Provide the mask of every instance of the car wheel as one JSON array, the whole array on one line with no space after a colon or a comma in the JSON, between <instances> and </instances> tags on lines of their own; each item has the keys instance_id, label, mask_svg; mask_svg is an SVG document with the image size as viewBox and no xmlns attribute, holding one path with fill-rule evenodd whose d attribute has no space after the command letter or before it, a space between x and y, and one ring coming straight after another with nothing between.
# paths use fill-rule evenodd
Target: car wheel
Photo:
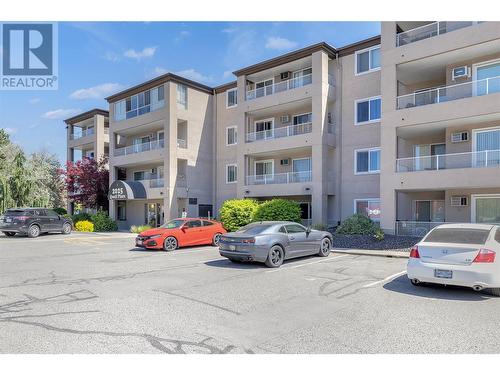
<instances>
[{"instance_id":1,"label":"car wheel","mask_svg":"<svg viewBox=\"0 0 500 375\"><path fill-rule=\"evenodd\" d=\"M67 223L65 223L64 225L63 223L62 233L66 235L70 234L72 230L72 228L71 224Z\"/></svg>"},{"instance_id":2,"label":"car wheel","mask_svg":"<svg viewBox=\"0 0 500 375\"><path fill-rule=\"evenodd\" d=\"M491 295L498 296L500 297L500 288L489 288L485 290L487 291L486 292Z\"/></svg>"},{"instance_id":3,"label":"car wheel","mask_svg":"<svg viewBox=\"0 0 500 375\"><path fill-rule=\"evenodd\" d=\"M241 263L242 261L238 259L234 258L228 258L231 262L236 263Z\"/></svg>"},{"instance_id":4,"label":"car wheel","mask_svg":"<svg viewBox=\"0 0 500 375\"><path fill-rule=\"evenodd\" d=\"M318 254L321 257L326 257L330 254L331 248L331 243L330 239L326 238L323 238L323 239L321 242L320 250Z\"/></svg>"},{"instance_id":5,"label":"car wheel","mask_svg":"<svg viewBox=\"0 0 500 375\"><path fill-rule=\"evenodd\" d=\"M282 264L284 260L284 252L280 245L276 245L271 248L267 259L265 263L267 267L276 268L280 267Z\"/></svg>"},{"instance_id":6,"label":"car wheel","mask_svg":"<svg viewBox=\"0 0 500 375\"><path fill-rule=\"evenodd\" d=\"M14 232L3 232L6 236L11 237L15 236L16 233Z\"/></svg>"},{"instance_id":7,"label":"car wheel","mask_svg":"<svg viewBox=\"0 0 500 375\"><path fill-rule=\"evenodd\" d=\"M212 245L218 247L219 245L220 240L221 236L221 233L216 233L213 237L212 241Z\"/></svg>"},{"instance_id":8,"label":"car wheel","mask_svg":"<svg viewBox=\"0 0 500 375\"><path fill-rule=\"evenodd\" d=\"M410 279L411 284L415 286L419 286L420 287L425 285L424 283L414 279Z\"/></svg>"},{"instance_id":9,"label":"car wheel","mask_svg":"<svg viewBox=\"0 0 500 375\"><path fill-rule=\"evenodd\" d=\"M39 236L40 234L40 227L37 225L31 225L28 230L28 237L31 238L35 238Z\"/></svg>"},{"instance_id":10,"label":"car wheel","mask_svg":"<svg viewBox=\"0 0 500 375\"><path fill-rule=\"evenodd\" d=\"M163 249L166 251L172 251L178 248L178 243L175 237L169 236L164 241L163 245Z\"/></svg>"}]
</instances>

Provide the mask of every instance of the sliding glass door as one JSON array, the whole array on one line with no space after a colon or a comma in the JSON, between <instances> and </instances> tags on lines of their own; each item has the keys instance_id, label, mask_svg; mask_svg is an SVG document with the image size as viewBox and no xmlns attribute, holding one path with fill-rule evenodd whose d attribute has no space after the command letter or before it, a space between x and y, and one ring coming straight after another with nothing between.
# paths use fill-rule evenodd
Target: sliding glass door
<instances>
[{"instance_id":1,"label":"sliding glass door","mask_svg":"<svg viewBox=\"0 0 500 375\"><path fill-rule=\"evenodd\" d=\"M500 195L477 195L472 197L472 222L479 223L500 223Z\"/></svg>"},{"instance_id":2,"label":"sliding glass door","mask_svg":"<svg viewBox=\"0 0 500 375\"><path fill-rule=\"evenodd\" d=\"M480 65L475 66L475 79L478 81L475 89L476 95L484 95L493 93L500 92L500 61L496 61L491 63Z\"/></svg>"},{"instance_id":3,"label":"sliding glass door","mask_svg":"<svg viewBox=\"0 0 500 375\"><path fill-rule=\"evenodd\" d=\"M474 148L475 154L474 163L475 167L496 166L500 165L500 128L496 128L492 129L482 130L474 132Z\"/></svg>"}]
</instances>

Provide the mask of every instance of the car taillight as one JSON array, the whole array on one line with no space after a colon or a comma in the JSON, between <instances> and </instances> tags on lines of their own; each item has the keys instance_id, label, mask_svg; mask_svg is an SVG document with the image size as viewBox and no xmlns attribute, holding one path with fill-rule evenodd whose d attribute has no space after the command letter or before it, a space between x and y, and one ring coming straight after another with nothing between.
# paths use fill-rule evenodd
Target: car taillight
<instances>
[{"instance_id":1,"label":"car taillight","mask_svg":"<svg viewBox=\"0 0 500 375\"><path fill-rule=\"evenodd\" d=\"M480 249L479 252L473 261L473 263L492 263L495 261L495 257L496 253L494 251L486 249Z\"/></svg>"},{"instance_id":2,"label":"car taillight","mask_svg":"<svg viewBox=\"0 0 500 375\"><path fill-rule=\"evenodd\" d=\"M410 258L420 258L420 256L418 250L418 246L416 245L412 247L410 253Z\"/></svg>"},{"instance_id":3,"label":"car taillight","mask_svg":"<svg viewBox=\"0 0 500 375\"><path fill-rule=\"evenodd\" d=\"M243 238L242 243L255 243L255 238L250 238L252 239L244 239Z\"/></svg>"}]
</instances>

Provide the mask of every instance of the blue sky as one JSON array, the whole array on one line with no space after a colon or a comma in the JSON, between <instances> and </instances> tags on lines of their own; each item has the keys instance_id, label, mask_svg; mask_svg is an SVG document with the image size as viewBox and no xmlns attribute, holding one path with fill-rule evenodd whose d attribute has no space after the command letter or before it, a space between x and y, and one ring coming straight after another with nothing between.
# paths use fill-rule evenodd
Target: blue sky
<instances>
[{"instance_id":1,"label":"blue sky","mask_svg":"<svg viewBox=\"0 0 500 375\"><path fill-rule=\"evenodd\" d=\"M139 23L135 22L105 22L99 23L59 23L59 89L55 91L0 91L0 127L8 131L13 141L21 145L27 153L44 149L57 154L63 164L66 159L66 137L64 119L80 112L96 107L107 109L107 103L103 98L122 89L142 82L169 71L211 86L235 80L232 71L278 55L322 41L340 47L379 34L381 25L377 22L162 22Z\"/></svg>"}]
</instances>

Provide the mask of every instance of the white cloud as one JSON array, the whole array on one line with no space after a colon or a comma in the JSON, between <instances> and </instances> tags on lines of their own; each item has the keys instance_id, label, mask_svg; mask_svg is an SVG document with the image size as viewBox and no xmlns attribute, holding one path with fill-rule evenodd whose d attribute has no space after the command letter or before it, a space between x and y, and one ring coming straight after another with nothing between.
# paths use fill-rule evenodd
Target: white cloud
<instances>
[{"instance_id":1,"label":"white cloud","mask_svg":"<svg viewBox=\"0 0 500 375\"><path fill-rule=\"evenodd\" d=\"M109 95L122 89L124 87L120 84L116 83L106 83L88 88L82 89L77 90L70 94L70 98L75 99L101 99L108 95Z\"/></svg>"},{"instance_id":2,"label":"white cloud","mask_svg":"<svg viewBox=\"0 0 500 375\"><path fill-rule=\"evenodd\" d=\"M116 62L120 60L120 56L115 53L116 52L109 51L102 57L107 60L112 62Z\"/></svg>"},{"instance_id":3,"label":"white cloud","mask_svg":"<svg viewBox=\"0 0 500 375\"><path fill-rule=\"evenodd\" d=\"M17 132L17 128L13 128L7 127L8 128L4 128L5 132L10 135L12 135L16 133Z\"/></svg>"},{"instance_id":4,"label":"white cloud","mask_svg":"<svg viewBox=\"0 0 500 375\"><path fill-rule=\"evenodd\" d=\"M178 35L174 38L174 42L178 43L182 41L184 39L190 36L191 33L190 32L186 30L181 30Z\"/></svg>"},{"instance_id":5,"label":"white cloud","mask_svg":"<svg viewBox=\"0 0 500 375\"><path fill-rule=\"evenodd\" d=\"M291 41L285 38L277 37L269 37L266 42L265 47L265 48L269 49L280 50L285 50L292 49L298 46L298 43L296 42Z\"/></svg>"},{"instance_id":6,"label":"white cloud","mask_svg":"<svg viewBox=\"0 0 500 375\"><path fill-rule=\"evenodd\" d=\"M49 111L47 112L42 115L42 118L53 120L55 120L64 119L76 114L82 110L78 109L55 109L57 110Z\"/></svg>"},{"instance_id":7,"label":"white cloud","mask_svg":"<svg viewBox=\"0 0 500 375\"><path fill-rule=\"evenodd\" d=\"M200 82L211 82L213 81L213 77L204 75L201 73L191 68L192 69L188 69L180 71L174 73L185 78Z\"/></svg>"},{"instance_id":8,"label":"white cloud","mask_svg":"<svg viewBox=\"0 0 500 375\"><path fill-rule=\"evenodd\" d=\"M135 59L139 61L145 58L149 58L153 57L157 48L158 47L146 47L141 51L135 51L134 49L130 49L124 52L124 56L130 58Z\"/></svg>"},{"instance_id":9,"label":"white cloud","mask_svg":"<svg viewBox=\"0 0 500 375\"><path fill-rule=\"evenodd\" d=\"M35 98L29 99L29 103L32 104L36 104L40 102L41 100L40 98L36 97Z\"/></svg>"}]
</instances>

